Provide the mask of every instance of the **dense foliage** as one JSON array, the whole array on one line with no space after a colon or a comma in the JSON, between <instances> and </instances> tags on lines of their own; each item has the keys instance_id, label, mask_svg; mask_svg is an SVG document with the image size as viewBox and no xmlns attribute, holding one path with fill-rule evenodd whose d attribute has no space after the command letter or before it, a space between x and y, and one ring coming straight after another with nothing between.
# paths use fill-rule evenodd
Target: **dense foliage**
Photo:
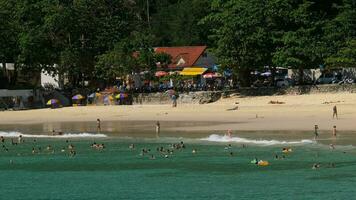
<instances>
[{"instance_id":1,"label":"dense foliage","mask_svg":"<svg viewBox=\"0 0 356 200\"><path fill-rule=\"evenodd\" d=\"M314 68L322 65L328 67L356 67L356 0L350 0L155 0L5 0L0 0L0 63L15 63L15 73L7 80L8 84L16 84L16 72L36 72L45 70L52 74L66 74L73 86L83 85L85 80L91 82L112 82L115 78L137 71L154 71L157 63L168 66L170 58L166 55L155 55L152 47L159 46L207 45L216 55L221 66L231 68L244 84L248 84L250 72L265 66L275 67L282 66L302 70L306 68ZM6 68L2 68L2 77L6 72Z\"/></svg>"}]
</instances>

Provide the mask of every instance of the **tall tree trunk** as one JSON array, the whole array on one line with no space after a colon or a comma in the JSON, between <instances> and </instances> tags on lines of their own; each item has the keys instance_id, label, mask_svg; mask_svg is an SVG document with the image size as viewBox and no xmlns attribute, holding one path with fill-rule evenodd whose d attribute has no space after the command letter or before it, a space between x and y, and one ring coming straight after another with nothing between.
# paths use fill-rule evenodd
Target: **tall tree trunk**
<instances>
[{"instance_id":1,"label":"tall tree trunk","mask_svg":"<svg viewBox=\"0 0 356 200\"><path fill-rule=\"evenodd\" d=\"M6 63L1 63L2 65L2 70L0 79L2 86L1 84L1 88L7 88L8 86L9 80L8 82L8 77L6 67Z\"/></svg>"},{"instance_id":2,"label":"tall tree trunk","mask_svg":"<svg viewBox=\"0 0 356 200\"><path fill-rule=\"evenodd\" d=\"M13 74L11 76L10 81L9 85L10 83L10 86L15 86L17 84L18 72L18 68L16 63L15 62L14 67Z\"/></svg>"},{"instance_id":3,"label":"tall tree trunk","mask_svg":"<svg viewBox=\"0 0 356 200\"><path fill-rule=\"evenodd\" d=\"M239 80L241 84L241 86L245 87L249 87L251 85L251 81L250 76L251 70L247 69L240 69L238 73Z\"/></svg>"},{"instance_id":4,"label":"tall tree trunk","mask_svg":"<svg viewBox=\"0 0 356 200\"><path fill-rule=\"evenodd\" d=\"M275 82L276 72L276 68L274 65L271 69L271 82L272 86L275 86Z\"/></svg>"},{"instance_id":5,"label":"tall tree trunk","mask_svg":"<svg viewBox=\"0 0 356 200\"><path fill-rule=\"evenodd\" d=\"M303 85L304 83L304 67L300 66L298 69L298 77L299 75L298 79L299 85Z\"/></svg>"}]
</instances>

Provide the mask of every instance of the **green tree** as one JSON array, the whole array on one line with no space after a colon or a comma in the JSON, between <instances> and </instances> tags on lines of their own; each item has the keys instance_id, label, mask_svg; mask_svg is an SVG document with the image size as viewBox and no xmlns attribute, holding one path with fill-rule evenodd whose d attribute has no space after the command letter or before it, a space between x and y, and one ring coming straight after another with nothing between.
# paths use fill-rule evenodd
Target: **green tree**
<instances>
[{"instance_id":1,"label":"green tree","mask_svg":"<svg viewBox=\"0 0 356 200\"><path fill-rule=\"evenodd\" d=\"M19 52L18 43L18 39L19 35L18 34L20 27L17 20L16 15L16 10L15 8L16 4L16 0L0 0L0 25L1 23L0 30L0 62L3 66L7 63L16 63ZM7 73L6 67L3 68L1 73L3 77L0 77L0 81L3 87L7 87L10 83L14 83L16 79L16 76L12 81L12 77L4 76L9 73Z\"/></svg>"},{"instance_id":2,"label":"green tree","mask_svg":"<svg viewBox=\"0 0 356 200\"><path fill-rule=\"evenodd\" d=\"M316 0L314 1L308 0L310 1L291 1L292 10L291 11L286 19L289 26L284 29L282 37L278 39L280 44L281 44L273 54L273 63L278 66L290 67L299 70L299 82L301 85L304 81L304 69L315 68L324 63L323 61L327 53L328 45L323 39L324 37L324 29L325 25L335 14L335 1L327 0L329 1L320 1Z\"/></svg>"},{"instance_id":3,"label":"green tree","mask_svg":"<svg viewBox=\"0 0 356 200\"><path fill-rule=\"evenodd\" d=\"M273 41L271 35L271 22L267 21L272 18L266 16L268 6L265 2L257 0L228 0L224 1L214 0L212 3L212 13L203 20L203 24L213 24L213 33L209 36L214 42L215 47L214 51L223 67L228 67L233 69L238 76L243 86L250 86L250 72L260 68L271 63L271 54L273 51Z\"/></svg>"},{"instance_id":4,"label":"green tree","mask_svg":"<svg viewBox=\"0 0 356 200\"><path fill-rule=\"evenodd\" d=\"M121 77L127 74L132 73L137 63L134 57L134 53L132 45L130 44L130 40L126 39L118 43L117 44L114 49L102 55L98 56L98 60L96 64L94 73L99 80L103 80L108 83L114 81L117 77Z\"/></svg>"},{"instance_id":5,"label":"green tree","mask_svg":"<svg viewBox=\"0 0 356 200\"><path fill-rule=\"evenodd\" d=\"M344 0L342 6L338 6L338 12L337 16L329 21L324 28L325 30L324 41L328 44L328 48L327 55L325 59L328 68L339 67L352 67L356 66L355 59L355 52L356 30L356 2L352 0Z\"/></svg>"},{"instance_id":6,"label":"green tree","mask_svg":"<svg viewBox=\"0 0 356 200\"><path fill-rule=\"evenodd\" d=\"M209 28L203 24L200 24L199 21L204 17L209 14L210 10L210 0L187 0L173 1L162 0L155 3L157 8L154 13L152 13L151 25L152 27L151 32L156 38L155 44L161 46L179 46L200 45L204 45L208 44L208 40Z\"/></svg>"}]
</instances>

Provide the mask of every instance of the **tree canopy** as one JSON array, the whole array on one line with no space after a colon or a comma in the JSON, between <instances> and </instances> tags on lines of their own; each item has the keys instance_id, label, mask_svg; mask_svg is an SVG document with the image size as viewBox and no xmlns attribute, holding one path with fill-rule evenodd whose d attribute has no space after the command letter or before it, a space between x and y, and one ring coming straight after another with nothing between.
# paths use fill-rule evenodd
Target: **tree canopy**
<instances>
[{"instance_id":1,"label":"tree canopy","mask_svg":"<svg viewBox=\"0 0 356 200\"><path fill-rule=\"evenodd\" d=\"M0 63L15 63L15 71L33 72L45 70L51 74L66 74L74 88L83 85L84 80L95 82L101 81L110 82L116 77L131 73L138 70L155 70L157 64L167 66L170 61L169 55L156 55L153 50L156 46L175 46L208 45L210 50L215 54L221 67L232 69L247 86L250 72L267 66L274 67L287 67L302 70L308 68L315 68L321 65L328 67L355 67L356 15L356 2L351 0L185 0L54 0L0 0Z\"/></svg>"}]
</instances>

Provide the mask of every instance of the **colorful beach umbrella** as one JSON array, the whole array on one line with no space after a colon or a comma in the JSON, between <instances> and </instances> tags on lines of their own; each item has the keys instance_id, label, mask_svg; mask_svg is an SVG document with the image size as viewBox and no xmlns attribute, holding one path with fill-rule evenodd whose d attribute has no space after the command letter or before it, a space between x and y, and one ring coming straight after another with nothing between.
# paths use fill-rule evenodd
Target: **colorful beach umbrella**
<instances>
[{"instance_id":1,"label":"colorful beach umbrella","mask_svg":"<svg viewBox=\"0 0 356 200\"><path fill-rule=\"evenodd\" d=\"M79 94L78 94L74 96L73 95L72 100L80 100L85 98L81 95Z\"/></svg>"},{"instance_id":2,"label":"colorful beach umbrella","mask_svg":"<svg viewBox=\"0 0 356 200\"><path fill-rule=\"evenodd\" d=\"M111 96L106 96L104 97L104 101L107 101L115 99L110 95Z\"/></svg>"},{"instance_id":3,"label":"colorful beach umbrella","mask_svg":"<svg viewBox=\"0 0 356 200\"><path fill-rule=\"evenodd\" d=\"M60 103L59 100L55 99L50 99L47 103L46 105L56 105Z\"/></svg>"},{"instance_id":4,"label":"colorful beach umbrella","mask_svg":"<svg viewBox=\"0 0 356 200\"><path fill-rule=\"evenodd\" d=\"M93 94L88 95L88 98L94 98L95 97L95 93L91 93Z\"/></svg>"},{"instance_id":5,"label":"colorful beach umbrella","mask_svg":"<svg viewBox=\"0 0 356 200\"><path fill-rule=\"evenodd\" d=\"M168 73L164 71L157 71L155 74L156 77L160 77L168 75Z\"/></svg>"},{"instance_id":6,"label":"colorful beach umbrella","mask_svg":"<svg viewBox=\"0 0 356 200\"><path fill-rule=\"evenodd\" d=\"M115 97L116 99L127 98L128 96L128 94L126 93L119 93L121 94L117 94Z\"/></svg>"},{"instance_id":7,"label":"colorful beach umbrella","mask_svg":"<svg viewBox=\"0 0 356 200\"><path fill-rule=\"evenodd\" d=\"M122 93L118 94L114 97L117 99L120 99L122 97Z\"/></svg>"},{"instance_id":8,"label":"colorful beach umbrella","mask_svg":"<svg viewBox=\"0 0 356 200\"><path fill-rule=\"evenodd\" d=\"M221 74L220 73L210 72L205 74L204 73L203 78L216 78L221 77Z\"/></svg>"}]
</instances>

